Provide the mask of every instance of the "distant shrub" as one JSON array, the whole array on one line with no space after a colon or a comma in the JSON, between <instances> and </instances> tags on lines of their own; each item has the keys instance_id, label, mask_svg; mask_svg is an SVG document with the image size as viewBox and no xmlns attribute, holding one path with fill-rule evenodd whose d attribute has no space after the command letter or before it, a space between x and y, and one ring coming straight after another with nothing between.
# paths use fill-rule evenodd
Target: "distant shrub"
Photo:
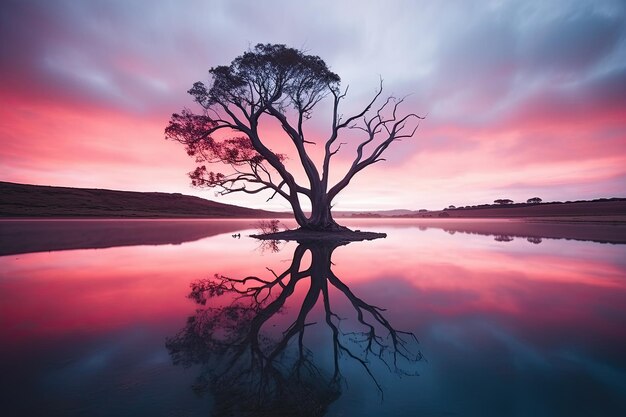
<instances>
[{"instance_id":1,"label":"distant shrub","mask_svg":"<svg viewBox=\"0 0 626 417\"><path fill-rule=\"evenodd\" d=\"M257 223L257 228L260 229L262 234L276 233L280 231L280 221L275 219L271 219L273 220L262 220Z\"/></svg>"},{"instance_id":2,"label":"distant shrub","mask_svg":"<svg viewBox=\"0 0 626 417\"><path fill-rule=\"evenodd\" d=\"M498 200L494 200L495 205L496 204L503 205L512 204L513 202L513 200L507 199L496 199Z\"/></svg>"}]
</instances>

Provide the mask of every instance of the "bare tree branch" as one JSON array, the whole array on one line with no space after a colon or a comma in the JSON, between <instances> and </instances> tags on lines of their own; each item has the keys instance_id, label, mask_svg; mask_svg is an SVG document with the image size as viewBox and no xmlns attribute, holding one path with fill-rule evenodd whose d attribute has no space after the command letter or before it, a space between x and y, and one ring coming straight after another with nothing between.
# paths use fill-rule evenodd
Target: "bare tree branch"
<instances>
[{"instance_id":1,"label":"bare tree branch","mask_svg":"<svg viewBox=\"0 0 626 417\"><path fill-rule=\"evenodd\" d=\"M201 82L195 82L189 92L202 109L202 114L197 115L185 108L181 114L173 114L165 133L167 138L178 141L185 146L187 153L195 159L199 166L189 174L193 185L217 188L220 195L238 192L250 194L269 192L268 202L278 194L289 202L300 227L313 230L337 231L346 229L336 223L331 213L332 201L357 173L373 163L384 161L382 155L392 142L411 137L415 132L412 121L423 119L413 113L401 115L399 109L404 100L390 97L375 111L383 90L382 78L371 100L357 113L344 119L340 112L340 102L347 96L348 86L342 92L338 75L329 70L325 62L319 58L282 45L260 44L233 60L229 65L211 68L212 83L208 86ZM310 118L315 107L328 96L333 99L331 133L324 145L323 164L318 168L309 154L306 145L317 142L306 137L305 121ZM278 122L286 134L304 171L308 184L300 184L284 164L285 157L269 148L261 123L265 123L267 117ZM353 129L364 134L357 145L355 158L349 170L339 182L329 187L330 161L351 139L335 143L346 129ZM208 172L204 164L223 163L230 167L230 172ZM305 214L300 198L309 202L311 214ZM249 161L249 170L244 173L242 166ZM296 120L290 120L291 111L295 112ZM223 138L230 131L235 137Z\"/></svg>"}]
</instances>

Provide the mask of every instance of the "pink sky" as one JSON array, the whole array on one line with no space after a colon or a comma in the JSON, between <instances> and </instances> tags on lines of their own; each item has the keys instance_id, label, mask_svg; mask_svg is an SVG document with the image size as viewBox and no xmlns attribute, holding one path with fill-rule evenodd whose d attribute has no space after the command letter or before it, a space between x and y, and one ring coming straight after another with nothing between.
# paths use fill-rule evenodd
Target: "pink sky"
<instances>
[{"instance_id":1,"label":"pink sky","mask_svg":"<svg viewBox=\"0 0 626 417\"><path fill-rule=\"evenodd\" d=\"M336 200L335 209L439 209L450 204L461 205L488 203L499 197L522 201L537 195L547 201L626 196L626 7L622 1L574 1L480 2L480 7L469 2L367 2L205 1L201 2L101 1L4 1L0 7L0 141L0 180L24 183L146 191L180 192L245 206L287 210L289 205L276 199L265 205L266 196L233 195L216 199L212 191L191 188L186 174L195 167L180 145L163 140L163 131L172 113L194 104L185 91L197 80L207 81L209 67L226 64L256 43L283 43L322 57L351 89L344 106L345 115L362 105L375 89L380 75L385 79L385 93L403 96L411 93L404 110L428 116L413 139L394 144L387 154L388 161L363 172ZM328 104L322 104L309 124L311 138L323 139L329 129ZM333 171L338 173L350 163L353 156L348 146Z\"/></svg>"}]
</instances>

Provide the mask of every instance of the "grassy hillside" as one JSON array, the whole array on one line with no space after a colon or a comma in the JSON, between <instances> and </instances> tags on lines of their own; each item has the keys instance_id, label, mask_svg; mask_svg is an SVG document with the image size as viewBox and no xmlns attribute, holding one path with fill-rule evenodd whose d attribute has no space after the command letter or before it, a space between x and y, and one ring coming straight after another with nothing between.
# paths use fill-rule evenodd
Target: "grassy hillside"
<instances>
[{"instance_id":1,"label":"grassy hillside","mask_svg":"<svg viewBox=\"0 0 626 417\"><path fill-rule=\"evenodd\" d=\"M602 199L590 201L556 202L533 204L522 203L496 206L494 205L465 208L447 209L440 212L433 212L427 213L436 216L462 218L502 218L525 217L582 217L613 216L622 216L626 215L626 199L618 198L612 198L610 199ZM420 213L417 217L423 217L425 213Z\"/></svg>"},{"instance_id":2,"label":"grassy hillside","mask_svg":"<svg viewBox=\"0 0 626 417\"><path fill-rule=\"evenodd\" d=\"M502 205L489 205L471 206L440 210L421 210L417 211L399 210L356 212L335 212L335 218L347 217L352 218L381 218L390 217L413 218L543 218L547 219L578 218L582 221L606 221L610 218L614 218L620 221L626 221L626 198L610 198L587 201L550 202L538 204L521 203Z\"/></svg>"},{"instance_id":3,"label":"grassy hillside","mask_svg":"<svg viewBox=\"0 0 626 417\"><path fill-rule=\"evenodd\" d=\"M280 213L252 209L214 202L193 196L155 192L138 192L29 185L0 182L0 217L41 217L122 218L244 218L279 217Z\"/></svg>"}]
</instances>

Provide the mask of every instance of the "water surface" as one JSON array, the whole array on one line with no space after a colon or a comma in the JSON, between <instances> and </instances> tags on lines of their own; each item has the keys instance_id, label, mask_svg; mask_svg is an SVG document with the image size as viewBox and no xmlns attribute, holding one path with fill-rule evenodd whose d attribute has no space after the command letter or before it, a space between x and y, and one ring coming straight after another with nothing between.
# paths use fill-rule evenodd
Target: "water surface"
<instances>
[{"instance_id":1,"label":"water surface","mask_svg":"<svg viewBox=\"0 0 626 417\"><path fill-rule=\"evenodd\" d=\"M388 238L339 246L289 243L262 246L245 236L254 230L254 220L0 222L0 371L2 406L8 415L186 415L471 416L626 416L626 245L608 243L591 230L556 232L554 228L523 230L506 222L424 222L417 220L365 220L349 223L352 228L387 232ZM613 227L609 241L619 241L624 231Z\"/></svg>"}]
</instances>

